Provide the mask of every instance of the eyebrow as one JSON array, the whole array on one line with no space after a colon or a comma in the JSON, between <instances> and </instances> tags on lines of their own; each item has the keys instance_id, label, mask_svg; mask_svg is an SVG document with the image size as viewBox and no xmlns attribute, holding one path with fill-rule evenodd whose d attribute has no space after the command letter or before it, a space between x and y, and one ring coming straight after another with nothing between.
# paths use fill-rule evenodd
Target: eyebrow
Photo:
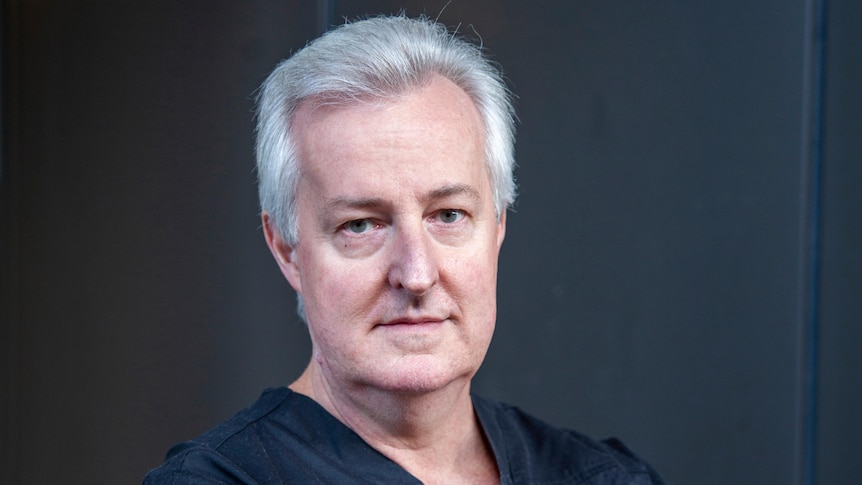
<instances>
[{"instance_id":1,"label":"eyebrow","mask_svg":"<svg viewBox=\"0 0 862 485\"><path fill-rule=\"evenodd\" d=\"M452 184L434 190L428 193L423 197L423 201L428 202L459 195L466 195L473 199L477 200L481 199L479 192L472 186L465 184Z\"/></svg>"},{"instance_id":2,"label":"eyebrow","mask_svg":"<svg viewBox=\"0 0 862 485\"><path fill-rule=\"evenodd\" d=\"M332 198L326 201L325 205L328 210L332 210L341 208L360 209L370 209L390 206L391 203L382 198L356 198L344 196ZM477 200L481 199L479 192L471 186L466 184L451 184L433 190L423 195L421 199L423 203L427 203L438 200L460 195L466 195L472 199Z\"/></svg>"},{"instance_id":3,"label":"eyebrow","mask_svg":"<svg viewBox=\"0 0 862 485\"><path fill-rule=\"evenodd\" d=\"M379 198L363 198L341 197L338 197L326 200L325 205L326 209L330 210L343 208L348 209L368 209L381 207L387 205L386 200Z\"/></svg>"}]
</instances>

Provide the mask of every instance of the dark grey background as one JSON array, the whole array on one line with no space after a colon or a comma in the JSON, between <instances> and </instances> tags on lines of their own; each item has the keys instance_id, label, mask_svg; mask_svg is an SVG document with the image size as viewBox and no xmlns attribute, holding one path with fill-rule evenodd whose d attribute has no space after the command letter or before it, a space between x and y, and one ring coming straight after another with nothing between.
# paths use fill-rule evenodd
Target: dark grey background
<instances>
[{"instance_id":1,"label":"dark grey background","mask_svg":"<svg viewBox=\"0 0 862 485\"><path fill-rule=\"evenodd\" d=\"M309 358L307 332L294 316L294 297L272 262L259 229L252 149L252 94L274 64L341 17L388 12L426 13L481 39L503 67L519 100L518 174L521 196L509 223L501 261L498 331L474 389L490 397L510 401L556 424L596 436L619 435L676 484L847 484L860 476L862 309L862 194L862 136L862 5L853 1L557 1L475 0L435 1L7 1L2 2L2 275L2 445L0 483L135 483L178 441L192 437L254 400L263 387L289 384Z\"/></svg>"}]
</instances>

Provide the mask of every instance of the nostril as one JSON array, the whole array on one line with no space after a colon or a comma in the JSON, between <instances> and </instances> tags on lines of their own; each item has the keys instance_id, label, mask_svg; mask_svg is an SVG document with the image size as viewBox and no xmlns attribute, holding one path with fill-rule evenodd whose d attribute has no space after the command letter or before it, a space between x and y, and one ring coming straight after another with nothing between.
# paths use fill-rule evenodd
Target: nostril
<instances>
[{"instance_id":1,"label":"nostril","mask_svg":"<svg viewBox=\"0 0 862 485\"><path fill-rule=\"evenodd\" d=\"M390 272L390 284L396 288L402 288L416 295L425 294L437 281L437 268L429 247L421 241L417 241L410 244L402 243L394 255Z\"/></svg>"}]
</instances>

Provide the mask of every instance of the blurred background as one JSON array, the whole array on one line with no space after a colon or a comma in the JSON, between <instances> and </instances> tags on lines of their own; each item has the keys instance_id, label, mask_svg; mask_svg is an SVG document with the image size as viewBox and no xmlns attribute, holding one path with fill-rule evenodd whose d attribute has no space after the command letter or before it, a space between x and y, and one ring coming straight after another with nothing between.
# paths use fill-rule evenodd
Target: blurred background
<instances>
[{"instance_id":1,"label":"blurred background","mask_svg":"<svg viewBox=\"0 0 862 485\"><path fill-rule=\"evenodd\" d=\"M597 437L619 436L675 484L849 484L861 476L862 394L862 190L862 3L851 0L609 1L426 0L209 1L4 0L2 6L2 99L0 369L1 483L16 484L75 483L138 483L174 443L194 436L254 401L265 387L289 384L310 357L306 330L295 316L295 298L270 257L259 226L253 151L253 93L276 63L345 17L382 13L427 14L484 43L490 56L502 65L517 99L520 200L510 218L500 262L498 332L473 389L489 397L510 402L559 426L572 427Z\"/></svg>"}]
</instances>

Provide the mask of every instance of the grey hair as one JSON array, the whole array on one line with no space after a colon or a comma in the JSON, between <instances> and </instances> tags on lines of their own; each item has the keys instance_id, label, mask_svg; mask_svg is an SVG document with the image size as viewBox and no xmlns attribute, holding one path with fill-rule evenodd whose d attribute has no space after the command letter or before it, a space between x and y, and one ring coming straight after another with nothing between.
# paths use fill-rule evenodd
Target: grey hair
<instances>
[{"instance_id":1,"label":"grey hair","mask_svg":"<svg viewBox=\"0 0 862 485\"><path fill-rule=\"evenodd\" d=\"M293 114L302 103L340 104L347 105L367 100L392 98L427 83L436 75L444 76L465 91L475 104L484 123L486 164L492 187L497 219L514 203L516 189L514 177L514 133L515 115L511 97L498 67L483 55L482 47L459 38L444 26L425 17L413 19L402 16L376 17L345 24L316 39L277 66L262 85L257 98L257 125L256 154L260 208L272 217L278 232L288 245L295 246L299 240L296 206L296 193L299 177L297 151L292 133Z\"/></svg>"}]
</instances>

